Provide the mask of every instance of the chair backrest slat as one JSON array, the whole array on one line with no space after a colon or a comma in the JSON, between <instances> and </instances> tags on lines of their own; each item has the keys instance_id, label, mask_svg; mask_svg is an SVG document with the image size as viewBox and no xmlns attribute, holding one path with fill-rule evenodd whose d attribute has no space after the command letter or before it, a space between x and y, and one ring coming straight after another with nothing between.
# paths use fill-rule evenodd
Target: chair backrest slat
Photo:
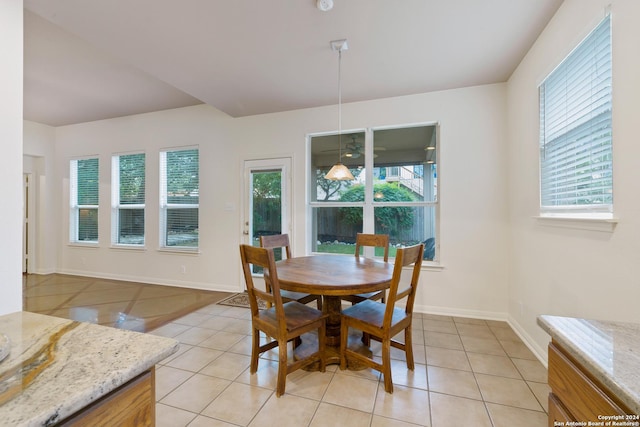
<instances>
[{"instance_id":1,"label":"chair backrest slat","mask_svg":"<svg viewBox=\"0 0 640 427\"><path fill-rule=\"evenodd\" d=\"M269 248L273 249L280 248L285 248L283 255L283 260L285 253L287 259L291 258L290 242L288 234L281 234L277 235L268 235L260 236L260 246L264 248Z\"/></svg>"},{"instance_id":2,"label":"chair backrest slat","mask_svg":"<svg viewBox=\"0 0 640 427\"><path fill-rule=\"evenodd\" d=\"M373 234L357 233L356 239L355 254L356 258L360 256L360 247L379 247L384 248L384 261L387 262L389 254L389 234Z\"/></svg>"},{"instance_id":3,"label":"chair backrest slat","mask_svg":"<svg viewBox=\"0 0 640 427\"><path fill-rule=\"evenodd\" d=\"M387 296L385 316L383 321L384 327L389 327L391 323L393 311L396 302L406 297L405 312L408 316L412 313L413 309L423 256L425 246L421 243L413 246L402 248L398 248L395 257L395 263L389 291ZM412 274L409 283L399 291L403 267L413 264Z\"/></svg>"},{"instance_id":4,"label":"chair backrest slat","mask_svg":"<svg viewBox=\"0 0 640 427\"><path fill-rule=\"evenodd\" d=\"M241 260L251 308L252 316L258 316L259 311L257 298L260 297L272 303L275 308L276 316L281 328L286 328L282 298L281 298L278 278L273 249L267 248L259 248L244 244L240 244L240 248ZM264 270L265 280L269 281L271 289L271 293L262 291L254 286L253 277L251 273L251 264L262 267Z\"/></svg>"}]
</instances>

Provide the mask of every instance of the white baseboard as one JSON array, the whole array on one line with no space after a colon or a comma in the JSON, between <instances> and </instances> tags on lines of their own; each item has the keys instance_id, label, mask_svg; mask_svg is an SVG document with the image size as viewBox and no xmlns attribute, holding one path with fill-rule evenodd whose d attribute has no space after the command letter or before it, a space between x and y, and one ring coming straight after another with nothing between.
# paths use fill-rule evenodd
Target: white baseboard
<instances>
[{"instance_id":1,"label":"white baseboard","mask_svg":"<svg viewBox=\"0 0 640 427\"><path fill-rule=\"evenodd\" d=\"M29 274L46 275L51 274L55 274L57 270L53 269L36 269L38 270L29 272Z\"/></svg>"},{"instance_id":2,"label":"white baseboard","mask_svg":"<svg viewBox=\"0 0 640 427\"><path fill-rule=\"evenodd\" d=\"M472 310L448 307L425 306L421 305L414 305L414 311L420 313L448 316L472 318L487 320L492 320L507 321L508 316L507 313L476 310Z\"/></svg>"},{"instance_id":3,"label":"white baseboard","mask_svg":"<svg viewBox=\"0 0 640 427\"><path fill-rule=\"evenodd\" d=\"M111 274L104 274L100 273L74 270L60 270L55 273L69 275L91 277L95 278L117 280L157 285L173 286L178 287L210 291L231 292L241 292L244 290L234 286L201 282L186 281L166 280L159 281L157 278Z\"/></svg>"},{"instance_id":4,"label":"white baseboard","mask_svg":"<svg viewBox=\"0 0 640 427\"><path fill-rule=\"evenodd\" d=\"M508 316L508 322L514 331L521 339L544 366L548 369L548 354L546 348L541 348L535 341L521 326L512 316Z\"/></svg>"}]
</instances>

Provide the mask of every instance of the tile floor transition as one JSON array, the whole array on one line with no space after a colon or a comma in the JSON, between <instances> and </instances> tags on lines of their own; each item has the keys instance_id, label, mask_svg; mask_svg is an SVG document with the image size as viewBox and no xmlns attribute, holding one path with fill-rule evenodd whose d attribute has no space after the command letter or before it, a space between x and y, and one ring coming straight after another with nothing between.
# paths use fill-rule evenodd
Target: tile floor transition
<instances>
[{"instance_id":1,"label":"tile floor transition","mask_svg":"<svg viewBox=\"0 0 640 427\"><path fill-rule=\"evenodd\" d=\"M141 321L154 334L175 338L181 342L180 351L158 364L156 374L156 419L158 427L247 426L414 426L543 427L547 425L547 371L505 322L414 313L413 333L416 367L414 371L407 371L403 352L392 352L394 394L385 394L380 375L375 371L342 371L335 365L329 365L326 373L298 371L288 376L285 396L276 399L277 351L271 351L261 358L257 375L249 375L251 329L248 309L202 302L205 297L217 301L230 294L217 293L182 296L174 288L51 274L25 280L25 310L66 317L84 313L87 306L94 310L94 318L86 320L118 327L140 327ZM115 325L112 320L123 317L130 323ZM379 343L372 343L374 354L379 354Z\"/></svg>"},{"instance_id":2,"label":"tile floor transition","mask_svg":"<svg viewBox=\"0 0 640 427\"><path fill-rule=\"evenodd\" d=\"M163 325L170 321L203 307L221 300L232 294L219 292L114 280L57 274L41 275L23 275L23 310L32 312L142 332L146 332Z\"/></svg>"}]
</instances>

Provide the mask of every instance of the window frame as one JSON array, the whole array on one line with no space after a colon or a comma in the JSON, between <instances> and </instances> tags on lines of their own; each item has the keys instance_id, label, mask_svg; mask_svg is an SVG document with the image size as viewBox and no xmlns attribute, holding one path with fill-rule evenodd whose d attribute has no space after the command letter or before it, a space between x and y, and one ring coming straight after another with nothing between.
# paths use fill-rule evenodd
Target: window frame
<instances>
[{"instance_id":1,"label":"window frame","mask_svg":"<svg viewBox=\"0 0 640 427\"><path fill-rule=\"evenodd\" d=\"M100 210L100 155L87 155L89 156L76 157L69 159L69 244L73 245L90 246L98 246L100 242L99 222ZM96 181L97 193L96 195L98 204L80 204L78 201L78 192L80 186L78 182L78 161L97 160ZM81 213L82 209L95 211L96 221L96 240L79 240Z\"/></svg>"},{"instance_id":2,"label":"window frame","mask_svg":"<svg viewBox=\"0 0 640 427\"><path fill-rule=\"evenodd\" d=\"M146 216L147 212L146 207L146 173L147 157L145 151L134 151L136 152L118 153L112 155L111 174L111 187L112 191L111 198L111 246L121 248L146 248ZM134 155L144 155L144 203L132 204L122 204L120 198L120 181L121 177L120 162L120 158L126 156L131 156ZM122 243L118 241L120 236L120 210L140 210L141 208L143 211L144 222L143 227L142 243Z\"/></svg>"},{"instance_id":3,"label":"window frame","mask_svg":"<svg viewBox=\"0 0 640 427\"><path fill-rule=\"evenodd\" d=\"M423 201L389 202L375 201L373 189L374 183L374 132L378 131L427 126L434 126L436 138L436 153L438 176L439 178L441 169L440 156L440 123L436 121L425 122L387 126L371 127L348 130L342 132L343 135L363 132L365 136L364 147L365 160L364 201L350 202L328 201L317 201L311 200L311 195L315 193L313 188L316 184L315 177L315 170L312 166L311 154L312 150L311 144L314 137L337 135L337 132L327 132L307 134L307 171L306 175L307 183L306 201L307 209L306 221L311 224L315 209L326 208L333 208L356 207L363 209L363 233L375 233L375 208L388 207L408 207L417 208L432 207L434 211L434 234L436 238L435 253L433 260L424 260L422 268L441 268L440 237L440 193L433 200ZM312 226L307 226L308 253L315 254L320 252L314 252L312 243L316 237L313 232ZM373 256L373 248L365 248L365 256Z\"/></svg>"},{"instance_id":4,"label":"window frame","mask_svg":"<svg viewBox=\"0 0 640 427\"><path fill-rule=\"evenodd\" d=\"M167 227L168 213L170 209L197 209L198 226L200 222L200 214L199 201L200 193L199 189L200 185L200 154L199 145L191 146L164 148L159 151L159 242L159 250L173 252L191 252L198 253L200 245L199 234L196 246L176 245L167 245L168 233ZM166 157L169 152L191 151L195 149L198 153L198 204L187 204L169 203L167 191L167 172Z\"/></svg>"}]
</instances>

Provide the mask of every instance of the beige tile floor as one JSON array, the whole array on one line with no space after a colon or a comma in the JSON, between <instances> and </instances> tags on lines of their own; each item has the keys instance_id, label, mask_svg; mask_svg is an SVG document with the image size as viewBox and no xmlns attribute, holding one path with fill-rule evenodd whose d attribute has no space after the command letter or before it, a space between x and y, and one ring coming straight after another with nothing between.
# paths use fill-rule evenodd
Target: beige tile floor
<instances>
[{"instance_id":1,"label":"beige tile floor","mask_svg":"<svg viewBox=\"0 0 640 427\"><path fill-rule=\"evenodd\" d=\"M546 425L547 395L546 370L505 322L415 314L413 325L416 366L414 371L407 371L402 352L393 353L394 394L385 393L379 374L374 371L341 371L334 365L329 366L326 373L298 371L288 376L285 396L277 399L274 392L277 369L277 352L269 352L261 358L257 374L249 375L250 331L249 309L212 304L229 294L62 275L28 276L24 279L25 310L129 329L139 330L178 339L182 344L179 351L158 365L156 381L157 423L158 427L239 426L417 426L542 427ZM380 349L373 343L374 355Z\"/></svg>"},{"instance_id":2,"label":"beige tile floor","mask_svg":"<svg viewBox=\"0 0 640 427\"><path fill-rule=\"evenodd\" d=\"M275 396L277 352L263 354L256 375L249 374L251 328L248 309L212 304L165 325L150 333L175 338L181 342L180 351L159 364L156 377L157 425L161 427L190 426L332 426L419 426L542 427L547 424L547 371L505 322L422 314L416 313L413 321L414 351L417 364L414 371L407 371L403 352L393 353L394 394L385 393L381 377L375 370L342 371L335 365L329 366L326 373L298 371L287 376L286 394L279 398ZM374 344L373 353L379 356L379 344Z\"/></svg>"}]
</instances>

